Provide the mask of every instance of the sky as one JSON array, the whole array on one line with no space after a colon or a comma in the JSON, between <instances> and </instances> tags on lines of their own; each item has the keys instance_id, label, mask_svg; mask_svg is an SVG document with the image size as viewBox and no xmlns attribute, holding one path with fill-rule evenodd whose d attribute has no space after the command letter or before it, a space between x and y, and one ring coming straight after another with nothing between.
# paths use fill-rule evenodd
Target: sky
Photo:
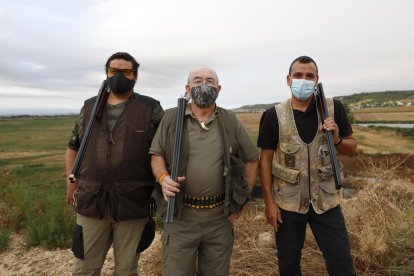
<instances>
[{"instance_id":1,"label":"sky","mask_svg":"<svg viewBox=\"0 0 414 276\"><path fill-rule=\"evenodd\" d=\"M198 65L208 65L217 72L222 89L217 100L218 105L227 108L235 108L249 104L272 103L282 101L291 95L285 80L291 61L301 55L309 55L318 63L320 80L327 96L340 96L363 92L414 90L414 0L349 0L345 1L327 0L211 0L207 1L189 0L154 0L150 1L130 0L75 0L67 1L45 0L0 0L0 114L27 114L44 110L52 110L57 113L78 112L86 99L96 95L105 77L104 65L109 56L116 52L125 51L134 56L141 65L135 91L159 100L164 108L173 107L184 91L189 72Z\"/></svg>"}]
</instances>

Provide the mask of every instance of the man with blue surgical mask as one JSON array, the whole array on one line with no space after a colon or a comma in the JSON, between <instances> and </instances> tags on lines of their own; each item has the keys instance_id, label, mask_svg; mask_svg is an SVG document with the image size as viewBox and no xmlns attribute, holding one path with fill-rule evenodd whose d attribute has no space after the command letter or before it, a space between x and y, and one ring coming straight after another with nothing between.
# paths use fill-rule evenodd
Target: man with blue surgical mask
<instances>
[{"instance_id":1,"label":"man with blue surgical mask","mask_svg":"<svg viewBox=\"0 0 414 276\"><path fill-rule=\"evenodd\" d=\"M308 223L323 254L329 275L355 275L348 237L342 212L340 206L341 190L336 190L334 182L331 164L325 131L330 129L333 134L333 139L337 153L350 156L355 156L357 144L352 135L352 129L343 106L339 101L327 98L327 104L329 116L323 121L318 113L314 96L314 91L319 79L317 66L314 60L306 55L297 58L291 63L287 77L287 82L292 94L291 98L267 110L263 115L260 122L258 141L258 145L261 149L260 166L260 174L265 205L265 212L268 222L275 230L278 261L280 275L301 275L300 260L305 238L306 228Z\"/></svg>"}]
</instances>

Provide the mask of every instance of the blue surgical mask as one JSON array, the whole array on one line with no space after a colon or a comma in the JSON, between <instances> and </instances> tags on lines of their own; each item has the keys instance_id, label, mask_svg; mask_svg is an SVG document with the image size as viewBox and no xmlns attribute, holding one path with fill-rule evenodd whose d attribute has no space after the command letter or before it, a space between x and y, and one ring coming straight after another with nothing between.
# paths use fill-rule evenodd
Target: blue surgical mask
<instances>
[{"instance_id":1,"label":"blue surgical mask","mask_svg":"<svg viewBox=\"0 0 414 276\"><path fill-rule=\"evenodd\" d=\"M300 100L305 101L313 94L315 86L315 81L306 80L302 79L292 79L291 87L291 91L295 98L299 99Z\"/></svg>"}]
</instances>

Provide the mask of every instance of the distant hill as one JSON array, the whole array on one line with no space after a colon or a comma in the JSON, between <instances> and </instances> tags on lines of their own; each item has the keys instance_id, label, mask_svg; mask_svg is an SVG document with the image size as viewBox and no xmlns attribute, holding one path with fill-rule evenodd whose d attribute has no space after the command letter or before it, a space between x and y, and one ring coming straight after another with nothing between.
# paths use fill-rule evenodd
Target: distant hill
<instances>
[{"instance_id":1,"label":"distant hill","mask_svg":"<svg viewBox=\"0 0 414 276\"><path fill-rule=\"evenodd\" d=\"M338 96L333 98L340 100L344 105L352 107L361 106L369 107L382 106L382 107L387 106L407 105L414 105L414 90L408 90L404 91L393 91L371 92L363 92L345 96ZM262 112L267 109L273 107L276 103L269 104L265 104L245 105L232 110L235 112Z\"/></svg>"},{"instance_id":2,"label":"distant hill","mask_svg":"<svg viewBox=\"0 0 414 276\"><path fill-rule=\"evenodd\" d=\"M406 105L410 103L414 103L414 90L408 90L404 91L394 91L372 92L366 92L351 94L353 95L334 97L339 100L344 104L351 106L363 105L367 105L372 107L377 106L384 106L386 103L399 105L403 104Z\"/></svg>"},{"instance_id":3,"label":"distant hill","mask_svg":"<svg viewBox=\"0 0 414 276\"><path fill-rule=\"evenodd\" d=\"M279 103L272 103L268 104L261 104L249 105L245 105L235 109L232 110L235 112L262 112L272 107Z\"/></svg>"}]
</instances>

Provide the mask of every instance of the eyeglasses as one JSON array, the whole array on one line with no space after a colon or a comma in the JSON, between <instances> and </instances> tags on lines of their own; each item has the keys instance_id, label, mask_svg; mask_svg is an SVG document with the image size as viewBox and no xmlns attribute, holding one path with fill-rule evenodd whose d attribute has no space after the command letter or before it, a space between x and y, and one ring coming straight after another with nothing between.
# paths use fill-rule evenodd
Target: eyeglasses
<instances>
[{"instance_id":1,"label":"eyeglasses","mask_svg":"<svg viewBox=\"0 0 414 276\"><path fill-rule=\"evenodd\" d=\"M107 70L107 74L113 76L117 74L119 73L117 72L122 72L126 77L130 77L134 75L134 72L137 70L131 69L121 69L110 67L108 67Z\"/></svg>"}]
</instances>

